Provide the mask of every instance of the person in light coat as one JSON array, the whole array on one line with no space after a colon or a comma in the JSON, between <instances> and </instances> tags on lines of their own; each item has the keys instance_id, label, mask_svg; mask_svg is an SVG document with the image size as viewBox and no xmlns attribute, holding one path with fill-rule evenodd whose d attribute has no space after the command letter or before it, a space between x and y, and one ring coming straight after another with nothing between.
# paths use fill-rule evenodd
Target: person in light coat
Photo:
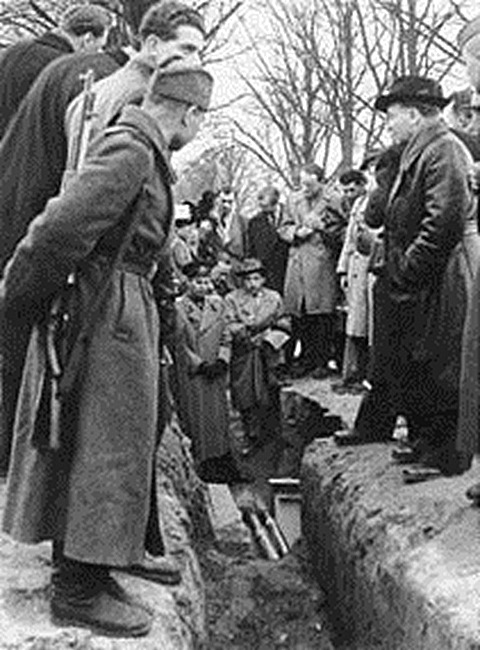
<instances>
[{"instance_id":1,"label":"person in light coat","mask_svg":"<svg viewBox=\"0 0 480 650\"><path fill-rule=\"evenodd\" d=\"M263 265L259 260L247 258L243 263L239 273L244 285L226 295L225 301L228 333L231 338L232 352L230 367L230 385L233 405L240 413L245 435L242 453L248 454L253 447L264 443L267 439L280 433L280 416L279 383L276 373L283 360L283 348L289 339L290 323L285 314L282 298L278 292L265 287L265 273Z\"/></svg>"},{"instance_id":2,"label":"person in light coat","mask_svg":"<svg viewBox=\"0 0 480 650\"><path fill-rule=\"evenodd\" d=\"M226 307L223 299L213 291L209 268L193 262L183 268L188 279L186 293L177 300L175 306L176 314L173 377L172 383L180 421L183 430L192 441L193 453L198 475L207 482L234 483L240 476L232 453L229 434L229 416L227 394L228 369L231 353L226 327Z\"/></svg>"},{"instance_id":3,"label":"person in light coat","mask_svg":"<svg viewBox=\"0 0 480 650\"><path fill-rule=\"evenodd\" d=\"M362 171L352 170L340 176L340 182L346 193L352 185L355 192L344 242L337 266L340 285L345 295L347 312L345 327L345 344L341 382L334 387L334 391L352 390L359 389L367 374L370 309L368 294L369 274L369 260L372 235L364 220L364 214L368 201L368 195L365 188L367 180Z\"/></svg>"},{"instance_id":4,"label":"person in light coat","mask_svg":"<svg viewBox=\"0 0 480 650\"><path fill-rule=\"evenodd\" d=\"M325 194L324 171L317 165L311 164L303 167L300 173L301 189L290 196L278 227L279 236L290 245L283 293L286 313L292 317L292 337L287 362L292 365L295 342L300 341L302 350L299 364L294 370L299 376L315 370L315 376L322 378L328 374L327 366L334 353L335 318L339 295L336 274L336 265L346 226L346 219L339 201L329 199Z\"/></svg>"}]
</instances>

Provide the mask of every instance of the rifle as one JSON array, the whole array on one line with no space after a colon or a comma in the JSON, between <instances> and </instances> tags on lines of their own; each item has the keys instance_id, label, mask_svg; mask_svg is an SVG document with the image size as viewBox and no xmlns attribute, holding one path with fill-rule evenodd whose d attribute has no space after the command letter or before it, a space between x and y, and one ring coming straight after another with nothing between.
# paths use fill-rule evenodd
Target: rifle
<instances>
[{"instance_id":1,"label":"rifle","mask_svg":"<svg viewBox=\"0 0 480 650\"><path fill-rule=\"evenodd\" d=\"M105 272L100 288L88 306L87 310L82 319L82 325L69 351L63 369L56 352L56 340L59 326L61 329L69 315L59 308L62 298L58 299L51 311L47 332L47 355L49 362L51 375L56 389L52 391L50 439L49 445L51 449L60 449L60 411L61 405L66 403L73 393L81 374L100 311L106 301L113 278L116 269L123 258L138 224L138 219L133 218L135 214L140 215L139 205L144 200L145 191L143 187L126 210L122 218L124 225L123 233L116 251ZM71 275L67 281L67 293L73 283Z\"/></svg>"},{"instance_id":2,"label":"rifle","mask_svg":"<svg viewBox=\"0 0 480 650\"><path fill-rule=\"evenodd\" d=\"M91 131L91 122L94 115L94 106L95 96L93 92L94 74L93 69L88 69L86 73L80 74L79 78L82 83L81 95L82 99L80 124L78 134L73 140L72 146L68 154L66 166L62 182L62 191L84 164ZM46 339L46 349L47 361L53 383L58 385L62 372L62 368L56 346L58 332L65 329L67 325L68 315L63 308L68 299L66 295L72 292L75 282L73 273L68 278L62 297L53 302L51 307L47 324ZM60 445L60 404L57 398L56 391L51 391L51 404L50 447L57 450Z\"/></svg>"},{"instance_id":3,"label":"rifle","mask_svg":"<svg viewBox=\"0 0 480 650\"><path fill-rule=\"evenodd\" d=\"M82 89L81 94L82 100L80 121L78 134L73 139L72 145L69 151L62 186L64 187L68 182L83 166L86 156L87 150L91 135L92 120L95 115L94 109L95 97L93 90L93 85L95 80L93 69L89 69L86 73L78 75L82 83Z\"/></svg>"}]
</instances>

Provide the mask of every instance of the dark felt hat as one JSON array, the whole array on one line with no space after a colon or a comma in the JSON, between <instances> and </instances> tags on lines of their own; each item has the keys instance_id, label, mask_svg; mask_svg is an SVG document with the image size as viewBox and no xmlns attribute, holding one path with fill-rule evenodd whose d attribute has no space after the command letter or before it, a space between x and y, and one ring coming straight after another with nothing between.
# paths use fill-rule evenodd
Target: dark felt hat
<instances>
[{"instance_id":1,"label":"dark felt hat","mask_svg":"<svg viewBox=\"0 0 480 650\"><path fill-rule=\"evenodd\" d=\"M246 258L243 262L238 271L238 275L243 277L253 273L260 273L263 275L265 274L265 270L263 265L261 261L257 259L253 258Z\"/></svg>"},{"instance_id":2,"label":"dark felt hat","mask_svg":"<svg viewBox=\"0 0 480 650\"><path fill-rule=\"evenodd\" d=\"M208 110L211 98L213 87L213 76L201 66L197 66L183 67L179 65L157 70L154 74L149 87L148 94L153 101L157 101L162 97L197 106L204 110Z\"/></svg>"},{"instance_id":3,"label":"dark felt hat","mask_svg":"<svg viewBox=\"0 0 480 650\"><path fill-rule=\"evenodd\" d=\"M449 103L450 99L444 97L442 89L439 83L432 79L416 76L402 76L393 81L390 87L385 94L379 96L376 100L374 105L375 109L384 112L390 106L395 103L405 104L418 103L444 108Z\"/></svg>"}]
</instances>

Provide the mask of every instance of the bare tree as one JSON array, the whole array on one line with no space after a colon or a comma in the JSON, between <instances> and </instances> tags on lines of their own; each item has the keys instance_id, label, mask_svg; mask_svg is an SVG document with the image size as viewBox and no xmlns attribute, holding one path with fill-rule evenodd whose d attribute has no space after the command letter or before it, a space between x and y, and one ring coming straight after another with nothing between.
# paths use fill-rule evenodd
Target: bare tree
<instances>
[{"instance_id":1,"label":"bare tree","mask_svg":"<svg viewBox=\"0 0 480 650\"><path fill-rule=\"evenodd\" d=\"M261 11L268 14L269 29L260 38L249 20L244 21L245 32L254 51L254 74L242 75L252 97L245 104L244 116L237 117L237 126L243 145L286 181L294 178L297 165L314 159L332 170L337 160L344 167L351 165L360 152L379 143L382 138L383 121L373 110L374 98L383 91L393 76L401 74L429 74L440 80L444 79L459 62L460 56L451 33L456 33L464 19L454 4L439 0L264 0Z\"/></svg>"},{"instance_id":2,"label":"bare tree","mask_svg":"<svg viewBox=\"0 0 480 650\"><path fill-rule=\"evenodd\" d=\"M63 10L70 4L70 0L0 0L0 49L23 37L35 36L55 27ZM209 62L221 60L223 51L230 38L230 31L232 19L244 3L244 0L198 0L191 5L197 8L205 18L207 29L206 47L204 52L205 60ZM110 10L114 18L114 23L111 40L117 45L122 46L129 44L129 31L136 33L144 13L157 0L89 0L94 4L105 6Z\"/></svg>"},{"instance_id":3,"label":"bare tree","mask_svg":"<svg viewBox=\"0 0 480 650\"><path fill-rule=\"evenodd\" d=\"M270 180L267 170L254 156L238 143L233 123L229 119L215 113L210 119L210 123L206 128L209 134L208 145L181 167L178 180L175 187L175 198L177 202L188 201L197 203L204 191L209 190L215 193L226 187L231 188L235 191L237 208L242 215L247 215L253 208L253 201L260 186Z\"/></svg>"}]
</instances>

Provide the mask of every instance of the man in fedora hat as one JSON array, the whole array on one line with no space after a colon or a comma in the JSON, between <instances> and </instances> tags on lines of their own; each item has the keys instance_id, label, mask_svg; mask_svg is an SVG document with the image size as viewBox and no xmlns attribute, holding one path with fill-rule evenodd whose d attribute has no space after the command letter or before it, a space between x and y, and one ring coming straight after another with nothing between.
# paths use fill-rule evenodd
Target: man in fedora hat
<instances>
[{"instance_id":1,"label":"man in fedora hat","mask_svg":"<svg viewBox=\"0 0 480 650\"><path fill-rule=\"evenodd\" d=\"M211 75L200 67L171 69L154 75L142 105L125 107L118 123L95 141L84 167L59 196L49 201L44 211L35 218L6 268L1 288L2 337L7 327L28 310L36 315L24 370L17 411L2 530L20 542L31 543L53 540L53 569L52 614L61 623L86 626L119 636L138 636L148 633L152 618L143 608L136 606L109 574L112 567L143 576L145 548L158 556L162 543L154 508L154 468L159 410L159 310L156 300L156 269L169 237L172 215L170 154L194 139L209 104L213 81ZM53 340L47 336L49 306L73 271L76 275L70 318L73 339L101 287L106 286L106 295L90 324L89 346L84 350L82 369L68 398L61 401L57 428L51 427L55 388L53 354L60 332ZM112 265L121 240L128 242L122 256ZM112 269L109 283L104 285L106 271ZM131 224L130 236L126 239L127 225Z\"/></svg>"},{"instance_id":2,"label":"man in fedora hat","mask_svg":"<svg viewBox=\"0 0 480 650\"><path fill-rule=\"evenodd\" d=\"M382 394L392 402L392 412L403 414L407 420L411 446L394 454L397 461L413 463L404 473L405 481L413 482L444 474L450 475L462 471L469 462L454 450L457 425L461 345L465 310L465 284L461 269L466 265L461 243L467 225L475 216L475 202L468 183L467 175L471 159L463 144L451 133L441 117L441 111L448 103L438 82L424 77L408 76L396 79L386 93L376 99L375 108L385 113L387 125L394 143L404 145L397 174L389 195L384 222L385 259L382 271L377 281L375 299L377 335L374 347L371 383L383 386ZM351 431L342 437L341 444L367 442L378 438Z\"/></svg>"},{"instance_id":3,"label":"man in fedora hat","mask_svg":"<svg viewBox=\"0 0 480 650\"><path fill-rule=\"evenodd\" d=\"M230 367L230 381L233 405L240 411L244 433L242 453L247 454L255 447L265 442L267 438L280 431L280 397L279 384L275 372L282 359L283 348L289 339L290 323L289 318L285 315L283 301L278 292L265 286L265 270L261 261L254 258L246 258L238 271L243 285L225 296L227 329L232 343L232 353Z\"/></svg>"}]
</instances>

